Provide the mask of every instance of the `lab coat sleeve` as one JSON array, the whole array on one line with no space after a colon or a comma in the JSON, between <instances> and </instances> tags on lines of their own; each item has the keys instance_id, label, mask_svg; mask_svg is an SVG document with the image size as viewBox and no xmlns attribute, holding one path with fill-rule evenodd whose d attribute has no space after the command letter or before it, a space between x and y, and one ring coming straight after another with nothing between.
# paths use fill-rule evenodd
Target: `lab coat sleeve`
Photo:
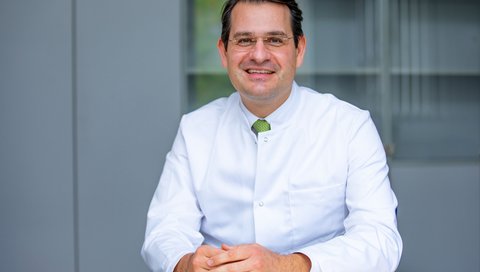
<instances>
[{"instance_id":1,"label":"lab coat sleeve","mask_svg":"<svg viewBox=\"0 0 480 272\"><path fill-rule=\"evenodd\" d=\"M399 263L402 250L402 241L397 229L396 212L397 200L391 188L388 176L388 169L384 149L375 127L368 112L364 112L349 125L346 141L348 148L348 179L346 185L346 203L348 210L348 215L344 221L345 233L326 242L315 244L297 251L308 256L312 262L312 272L351 271L395 271Z\"/></svg>"},{"instance_id":2,"label":"lab coat sleeve","mask_svg":"<svg viewBox=\"0 0 480 272\"><path fill-rule=\"evenodd\" d=\"M182 130L182 121L171 150L167 155L162 175L150 205L147 217L147 224L144 242L141 253L146 263L152 271L159 272L169 272L173 270L181 257L188 253L193 252L203 243L203 237L199 231L202 217L202 213L198 206L193 187L185 140Z\"/></svg>"}]
</instances>

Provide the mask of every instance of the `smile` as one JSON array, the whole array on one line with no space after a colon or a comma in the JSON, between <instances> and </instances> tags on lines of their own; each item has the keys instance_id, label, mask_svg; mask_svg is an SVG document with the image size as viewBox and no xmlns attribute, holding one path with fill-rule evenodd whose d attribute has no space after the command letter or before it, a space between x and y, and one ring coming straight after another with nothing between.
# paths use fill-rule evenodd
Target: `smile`
<instances>
[{"instance_id":1,"label":"smile","mask_svg":"<svg viewBox=\"0 0 480 272\"><path fill-rule=\"evenodd\" d=\"M246 71L248 72L246 73L253 74L273 74L273 72L272 71L264 70L260 70L250 69Z\"/></svg>"}]
</instances>

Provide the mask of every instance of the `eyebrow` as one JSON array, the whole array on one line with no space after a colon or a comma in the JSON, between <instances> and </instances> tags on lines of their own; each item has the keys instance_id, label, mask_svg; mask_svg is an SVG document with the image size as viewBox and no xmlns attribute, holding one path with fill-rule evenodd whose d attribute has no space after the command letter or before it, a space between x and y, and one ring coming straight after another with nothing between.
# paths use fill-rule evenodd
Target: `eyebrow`
<instances>
[{"instance_id":1,"label":"eyebrow","mask_svg":"<svg viewBox=\"0 0 480 272\"><path fill-rule=\"evenodd\" d=\"M238 32L233 35L233 38L244 37L250 37L255 36L253 32L250 32L246 31L244 32ZM272 31L264 33L266 34L264 35L268 36L287 36L287 34L285 32L281 31Z\"/></svg>"}]
</instances>

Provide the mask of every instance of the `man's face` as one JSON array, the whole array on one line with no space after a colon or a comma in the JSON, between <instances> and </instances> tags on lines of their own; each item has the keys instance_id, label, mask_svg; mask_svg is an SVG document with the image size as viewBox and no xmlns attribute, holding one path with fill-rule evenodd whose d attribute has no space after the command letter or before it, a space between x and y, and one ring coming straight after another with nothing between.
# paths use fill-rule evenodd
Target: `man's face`
<instances>
[{"instance_id":1,"label":"man's face","mask_svg":"<svg viewBox=\"0 0 480 272\"><path fill-rule=\"evenodd\" d=\"M261 38L270 36L293 37L289 8L283 5L271 3L250 3L240 2L233 8L231 16L231 28L229 40L249 37L258 38L256 43L252 46L243 49L230 40L226 51L222 40L217 43L223 66L227 68L228 74L233 85L240 95L245 105L254 113L258 112L257 109L269 109L266 114L270 113L280 106L289 96L296 69L302 64L305 47L305 40L302 36L296 49L293 38L286 39L284 46L274 47L264 42Z\"/></svg>"}]
</instances>

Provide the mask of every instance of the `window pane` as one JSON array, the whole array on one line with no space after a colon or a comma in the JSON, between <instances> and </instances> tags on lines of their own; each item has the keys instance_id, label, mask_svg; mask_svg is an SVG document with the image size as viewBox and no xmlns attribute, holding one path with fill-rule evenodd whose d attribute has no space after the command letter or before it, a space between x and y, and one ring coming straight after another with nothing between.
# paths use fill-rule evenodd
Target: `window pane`
<instances>
[{"instance_id":1,"label":"window pane","mask_svg":"<svg viewBox=\"0 0 480 272\"><path fill-rule=\"evenodd\" d=\"M382 137L396 159L426 159L447 160L470 159L477 160L480 156L480 2L476 0L395 0L390 1L368 0L299 0L298 2L304 13L303 25L308 44L304 64L299 70L296 77L298 83L323 93L330 93L359 107L370 111ZM187 77L188 81L189 111L194 109L218 97L226 96L234 91L219 59L216 43L221 31L220 14L224 0L189 0L188 57Z\"/></svg>"},{"instance_id":2,"label":"window pane","mask_svg":"<svg viewBox=\"0 0 480 272\"><path fill-rule=\"evenodd\" d=\"M480 2L471 0L450 1L444 0L397 0L392 2L391 11L391 61L393 110L393 126L396 148L396 158L407 159L478 159L480 155Z\"/></svg>"},{"instance_id":3,"label":"window pane","mask_svg":"<svg viewBox=\"0 0 480 272\"><path fill-rule=\"evenodd\" d=\"M221 26L220 19L223 0L189 0L188 11L189 15L188 28L188 56L187 60L188 100L188 111L193 110L219 97L227 96L233 92L230 82L221 64L217 49L216 44L221 32Z\"/></svg>"}]
</instances>

